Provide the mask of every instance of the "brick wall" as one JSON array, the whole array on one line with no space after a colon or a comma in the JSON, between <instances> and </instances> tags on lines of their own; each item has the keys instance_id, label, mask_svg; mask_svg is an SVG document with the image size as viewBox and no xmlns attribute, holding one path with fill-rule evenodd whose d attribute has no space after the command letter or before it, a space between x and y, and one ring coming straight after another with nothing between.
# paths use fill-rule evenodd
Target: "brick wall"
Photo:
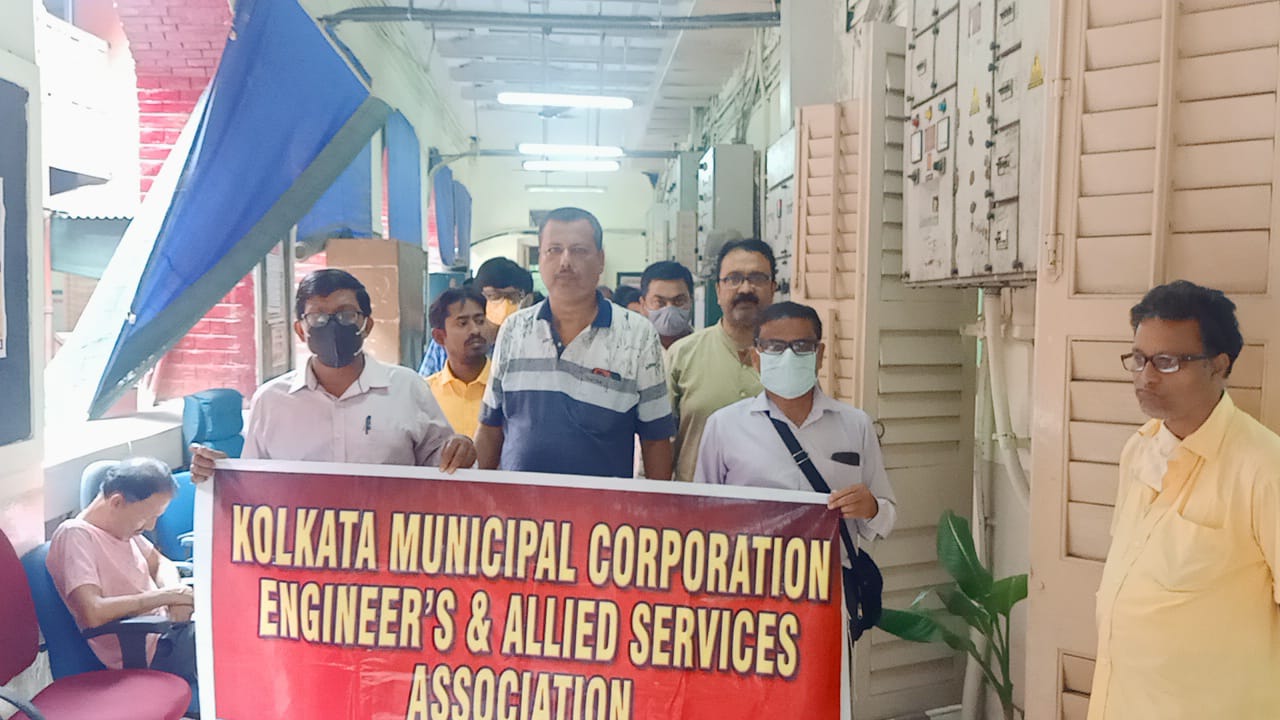
<instances>
[{"instance_id":1,"label":"brick wall","mask_svg":"<svg viewBox=\"0 0 1280 720\"><path fill-rule=\"evenodd\" d=\"M227 0L114 0L136 65L139 112L141 191L145 196L200 96L214 75L233 18ZM158 364L150 380L157 399L163 400L214 387L233 387L249 398L257 385L256 336L253 274L236 285Z\"/></svg>"}]
</instances>

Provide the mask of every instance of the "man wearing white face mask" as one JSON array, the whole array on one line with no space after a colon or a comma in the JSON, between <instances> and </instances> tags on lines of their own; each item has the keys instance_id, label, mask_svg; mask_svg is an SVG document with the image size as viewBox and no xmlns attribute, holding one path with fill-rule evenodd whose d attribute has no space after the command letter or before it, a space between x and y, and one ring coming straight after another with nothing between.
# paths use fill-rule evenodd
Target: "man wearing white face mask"
<instances>
[{"instance_id":1,"label":"man wearing white face mask","mask_svg":"<svg viewBox=\"0 0 1280 720\"><path fill-rule=\"evenodd\" d=\"M658 332L663 348L667 349L676 341L693 333L692 319L693 305L693 283L691 271L676 261L661 261L652 264L645 269L641 278L640 296L641 311L652 323Z\"/></svg>"},{"instance_id":2,"label":"man wearing white face mask","mask_svg":"<svg viewBox=\"0 0 1280 720\"><path fill-rule=\"evenodd\" d=\"M851 531L868 539L888 536L896 519L895 501L871 419L865 412L826 396L815 383L824 348L821 338L821 321L814 308L787 301L762 310L755 340L755 361L765 390L760 395L732 404L711 415L701 438L696 482L810 491L811 487L771 421L779 420L789 427L833 491L827 506L841 511Z\"/></svg>"},{"instance_id":3,"label":"man wearing white face mask","mask_svg":"<svg viewBox=\"0 0 1280 720\"><path fill-rule=\"evenodd\" d=\"M828 498L827 507L840 512L852 537L870 540L888 535L896 522L896 505L872 421L865 412L826 396L816 385L823 351L821 319L812 307L784 301L761 310L754 346L754 361L765 389L758 396L737 402L711 414L701 438L695 482L807 491L814 489L788 448L782 434L788 432L805 452L832 491ZM849 660L846 647L841 717L850 717Z\"/></svg>"}]
</instances>

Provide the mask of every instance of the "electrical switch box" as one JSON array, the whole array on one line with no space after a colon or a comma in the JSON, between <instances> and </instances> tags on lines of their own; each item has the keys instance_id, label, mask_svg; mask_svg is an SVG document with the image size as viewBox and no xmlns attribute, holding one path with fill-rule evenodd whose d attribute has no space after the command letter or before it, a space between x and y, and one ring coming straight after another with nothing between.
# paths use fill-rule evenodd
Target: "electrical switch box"
<instances>
[{"instance_id":1,"label":"electrical switch box","mask_svg":"<svg viewBox=\"0 0 1280 720\"><path fill-rule=\"evenodd\" d=\"M689 267L699 276L708 276L714 269L714 261L724 238L735 233L744 238L759 237L756 207L756 152L749 144L716 145L706 151L699 160L697 177L698 199L698 230L697 265Z\"/></svg>"},{"instance_id":2,"label":"electrical switch box","mask_svg":"<svg viewBox=\"0 0 1280 720\"><path fill-rule=\"evenodd\" d=\"M993 286L1026 284L1034 280L1038 250L1041 158L1023 156L1022 149L1039 147L1044 125L1046 81L1043 59L1048 40L1048 8L1025 0L914 0L910 17L912 24L906 59L908 98L904 151L905 221L903 229L903 280L909 285Z\"/></svg>"}]
</instances>

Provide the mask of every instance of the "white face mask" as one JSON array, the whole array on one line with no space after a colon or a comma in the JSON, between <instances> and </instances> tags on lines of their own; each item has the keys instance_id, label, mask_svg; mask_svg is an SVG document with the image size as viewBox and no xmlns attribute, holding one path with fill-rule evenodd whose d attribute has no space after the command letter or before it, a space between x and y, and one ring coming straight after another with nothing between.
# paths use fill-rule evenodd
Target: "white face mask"
<instances>
[{"instance_id":1,"label":"white face mask","mask_svg":"<svg viewBox=\"0 0 1280 720\"><path fill-rule=\"evenodd\" d=\"M787 399L793 399L808 393L816 384L817 352L798 356L790 347L781 354L760 353L760 372L762 385L770 392Z\"/></svg>"}]
</instances>

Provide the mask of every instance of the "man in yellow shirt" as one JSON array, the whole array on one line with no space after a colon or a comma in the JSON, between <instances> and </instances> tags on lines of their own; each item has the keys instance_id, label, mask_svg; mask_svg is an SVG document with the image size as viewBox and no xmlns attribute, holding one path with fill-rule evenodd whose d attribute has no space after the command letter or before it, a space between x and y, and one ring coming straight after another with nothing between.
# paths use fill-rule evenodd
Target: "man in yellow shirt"
<instances>
[{"instance_id":1,"label":"man in yellow shirt","mask_svg":"<svg viewBox=\"0 0 1280 720\"><path fill-rule=\"evenodd\" d=\"M1195 719L1268 720L1280 717L1280 524L1280 437L1235 406L1226 390L1227 379L1243 344L1233 304L1222 292L1179 281L1152 289L1130 312L1135 334L1132 350L1121 358L1133 375L1136 395L1143 412L1152 418L1127 444L1122 454L1111 544L1097 599L1099 645L1088 720Z\"/></svg>"},{"instance_id":2,"label":"man in yellow shirt","mask_svg":"<svg viewBox=\"0 0 1280 720\"><path fill-rule=\"evenodd\" d=\"M478 425L482 399L489 376L489 360L487 356L490 345L485 333L486 315L486 298L471 288L452 288L441 293L429 310L429 322L433 339L446 350L447 359L442 369L426 379L428 386L455 431L474 438Z\"/></svg>"}]
</instances>

